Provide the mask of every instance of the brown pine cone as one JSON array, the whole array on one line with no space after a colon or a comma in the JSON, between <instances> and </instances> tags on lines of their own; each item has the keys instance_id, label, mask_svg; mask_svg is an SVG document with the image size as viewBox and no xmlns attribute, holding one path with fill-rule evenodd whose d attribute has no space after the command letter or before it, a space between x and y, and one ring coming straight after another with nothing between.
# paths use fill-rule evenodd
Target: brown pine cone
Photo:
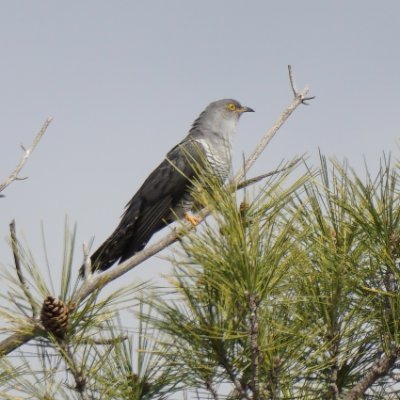
<instances>
[{"instance_id":1,"label":"brown pine cone","mask_svg":"<svg viewBox=\"0 0 400 400\"><path fill-rule=\"evenodd\" d=\"M52 333L56 338L62 339L67 331L69 319L69 310L67 305L61 300L55 298L49 295L44 301L42 306L41 313L41 321L46 330Z\"/></svg>"}]
</instances>

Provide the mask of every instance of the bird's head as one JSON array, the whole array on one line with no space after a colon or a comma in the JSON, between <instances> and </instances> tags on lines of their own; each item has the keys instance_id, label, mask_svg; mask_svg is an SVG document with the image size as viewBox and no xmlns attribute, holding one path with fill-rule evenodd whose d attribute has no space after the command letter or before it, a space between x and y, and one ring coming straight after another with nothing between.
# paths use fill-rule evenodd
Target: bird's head
<instances>
[{"instance_id":1,"label":"bird's head","mask_svg":"<svg viewBox=\"0 0 400 400\"><path fill-rule=\"evenodd\" d=\"M222 99L210 103L194 123L191 132L192 133L196 132L198 134L203 135L206 133L211 133L216 136L230 140L236 129L237 122L242 114L246 112L254 112L253 108L243 106L237 101L233 99Z\"/></svg>"},{"instance_id":2,"label":"bird's head","mask_svg":"<svg viewBox=\"0 0 400 400\"><path fill-rule=\"evenodd\" d=\"M226 119L232 119L237 120L243 113L248 112L254 112L253 108L243 106L237 101L233 99L221 99L223 100L218 100L211 103L209 105L206 109L206 113L214 113L218 114Z\"/></svg>"}]
</instances>

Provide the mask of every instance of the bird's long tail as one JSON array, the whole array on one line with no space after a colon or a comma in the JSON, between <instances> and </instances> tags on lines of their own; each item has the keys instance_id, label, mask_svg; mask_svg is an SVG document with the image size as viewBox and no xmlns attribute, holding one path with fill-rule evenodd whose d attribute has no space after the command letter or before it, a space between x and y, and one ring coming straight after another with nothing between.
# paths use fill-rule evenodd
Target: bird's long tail
<instances>
[{"instance_id":1,"label":"bird's long tail","mask_svg":"<svg viewBox=\"0 0 400 400\"><path fill-rule=\"evenodd\" d=\"M92 272L97 271L103 271L109 269L114 264L119 261L120 262L124 261L136 253L144 248L148 240L137 243L132 236L128 234L127 229L122 229L120 225L99 247L90 257ZM84 266L81 266L80 275L84 276Z\"/></svg>"},{"instance_id":2,"label":"bird's long tail","mask_svg":"<svg viewBox=\"0 0 400 400\"><path fill-rule=\"evenodd\" d=\"M107 240L103 242L97 250L92 254L90 258L92 267L92 271L99 270L106 270L112 266L120 257L121 251L119 250L121 242L120 238L118 238L116 234L112 234Z\"/></svg>"},{"instance_id":3,"label":"bird's long tail","mask_svg":"<svg viewBox=\"0 0 400 400\"><path fill-rule=\"evenodd\" d=\"M112 266L116 262L120 259L123 249L126 244L126 240L117 229L111 236L102 243L99 247L90 257L91 264L91 268L92 272L97 271L102 271L106 270ZM80 275L83 276L84 274L84 266L82 266L80 270Z\"/></svg>"}]
</instances>

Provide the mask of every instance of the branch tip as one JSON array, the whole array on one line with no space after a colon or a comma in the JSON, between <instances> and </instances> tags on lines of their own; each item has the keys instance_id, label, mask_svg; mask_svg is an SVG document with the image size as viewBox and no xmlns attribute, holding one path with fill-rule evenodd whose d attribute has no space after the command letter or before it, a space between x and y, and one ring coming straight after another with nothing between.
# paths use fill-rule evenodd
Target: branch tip
<instances>
[{"instance_id":1,"label":"branch tip","mask_svg":"<svg viewBox=\"0 0 400 400\"><path fill-rule=\"evenodd\" d=\"M305 105L309 105L308 101L315 99L315 96L306 97L303 90L302 94L298 92L295 83L292 70L292 66L288 64L288 71L291 88L295 99L296 99L300 100L301 104ZM308 92L308 88L306 87L307 92Z\"/></svg>"},{"instance_id":2,"label":"branch tip","mask_svg":"<svg viewBox=\"0 0 400 400\"><path fill-rule=\"evenodd\" d=\"M47 118L39 131L36 135L30 147L27 150L22 144L21 147L24 153L21 159L17 165L14 170L4 182L0 182L0 193L13 182L17 180L23 180L28 178L19 178L19 174L22 169L27 161L29 157L45 133L48 127L52 120L52 118Z\"/></svg>"}]
</instances>

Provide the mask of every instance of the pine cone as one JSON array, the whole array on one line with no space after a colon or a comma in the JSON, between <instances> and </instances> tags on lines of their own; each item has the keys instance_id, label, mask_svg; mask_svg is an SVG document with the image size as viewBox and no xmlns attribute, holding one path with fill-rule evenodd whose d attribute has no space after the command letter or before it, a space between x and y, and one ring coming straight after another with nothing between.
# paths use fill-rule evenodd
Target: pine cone
<instances>
[{"instance_id":1,"label":"pine cone","mask_svg":"<svg viewBox=\"0 0 400 400\"><path fill-rule=\"evenodd\" d=\"M69 319L69 311L68 307L62 300L54 298L55 297L49 296L44 300L41 311L41 321L46 330L52 333L56 338L62 339L64 336L67 330Z\"/></svg>"}]
</instances>

